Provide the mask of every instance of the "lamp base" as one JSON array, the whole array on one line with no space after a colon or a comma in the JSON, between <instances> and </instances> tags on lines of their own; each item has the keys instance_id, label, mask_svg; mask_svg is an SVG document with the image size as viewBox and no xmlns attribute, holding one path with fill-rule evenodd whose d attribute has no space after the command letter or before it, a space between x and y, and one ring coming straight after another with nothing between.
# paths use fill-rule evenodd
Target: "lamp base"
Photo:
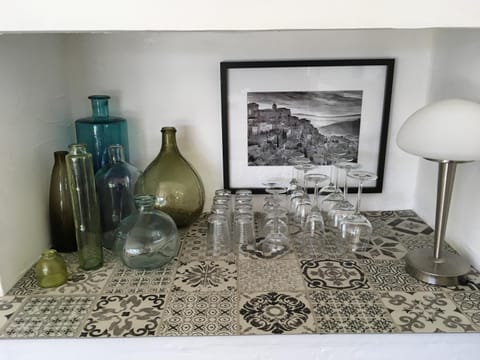
<instances>
[{"instance_id":1,"label":"lamp base","mask_svg":"<svg viewBox=\"0 0 480 360\"><path fill-rule=\"evenodd\" d=\"M448 286L458 285L462 276L466 274L470 271L470 264L461 256L451 253L445 252L440 259L435 260L433 252L433 249L423 248L410 251L406 257L406 272L417 279L424 282L435 285Z\"/></svg>"}]
</instances>

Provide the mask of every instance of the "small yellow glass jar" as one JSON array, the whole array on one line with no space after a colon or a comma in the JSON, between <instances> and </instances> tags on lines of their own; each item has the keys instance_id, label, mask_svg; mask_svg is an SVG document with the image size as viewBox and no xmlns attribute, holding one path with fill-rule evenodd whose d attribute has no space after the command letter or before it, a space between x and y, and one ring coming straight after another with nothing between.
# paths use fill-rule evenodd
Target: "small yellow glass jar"
<instances>
[{"instance_id":1,"label":"small yellow glass jar","mask_svg":"<svg viewBox=\"0 0 480 360\"><path fill-rule=\"evenodd\" d=\"M35 271L38 285L43 288L57 287L65 283L68 278L68 274L65 262L63 258L54 249L50 249L43 252L41 258L37 263L35 267Z\"/></svg>"}]
</instances>

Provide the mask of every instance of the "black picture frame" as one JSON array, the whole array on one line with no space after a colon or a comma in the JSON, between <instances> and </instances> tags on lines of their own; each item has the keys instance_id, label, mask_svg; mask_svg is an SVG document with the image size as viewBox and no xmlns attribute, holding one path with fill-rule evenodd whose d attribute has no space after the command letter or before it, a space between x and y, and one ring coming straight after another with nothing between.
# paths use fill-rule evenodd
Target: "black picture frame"
<instances>
[{"instance_id":1,"label":"black picture frame","mask_svg":"<svg viewBox=\"0 0 480 360\"><path fill-rule=\"evenodd\" d=\"M381 193L383 188L385 160L392 93L395 59L391 58L370 58L364 59L300 60L262 61L224 61L220 63L223 161L223 175L224 187L232 190L241 189L250 189L255 194L264 194L265 190L259 183L261 177L266 178L278 177L275 171L284 173L289 166L249 166L251 157L249 149L247 132L251 130L248 126L248 98L294 95L299 97L320 94L321 97L345 94L352 90L356 97L360 93L361 111L358 118L357 143L357 159L361 164L364 159L370 167L366 169L377 173L378 179L371 185L366 184L362 191L366 193ZM369 141L363 141L362 131L368 135ZM246 155L242 153L240 144L245 144ZM351 186L349 192L357 191L355 186ZM237 140L238 135L247 137ZM335 88L337 79L339 88ZM328 85L323 85L324 78Z\"/></svg>"}]
</instances>

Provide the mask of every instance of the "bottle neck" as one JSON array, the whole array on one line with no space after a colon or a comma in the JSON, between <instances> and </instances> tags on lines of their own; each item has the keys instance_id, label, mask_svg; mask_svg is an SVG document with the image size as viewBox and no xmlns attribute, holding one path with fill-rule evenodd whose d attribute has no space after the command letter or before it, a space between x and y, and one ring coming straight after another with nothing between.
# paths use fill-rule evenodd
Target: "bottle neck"
<instances>
[{"instance_id":1,"label":"bottle neck","mask_svg":"<svg viewBox=\"0 0 480 360\"><path fill-rule=\"evenodd\" d=\"M42 258L48 260L54 259L57 255L57 254L56 250L52 249L51 249L44 251L42 254Z\"/></svg>"},{"instance_id":2,"label":"bottle neck","mask_svg":"<svg viewBox=\"0 0 480 360\"><path fill-rule=\"evenodd\" d=\"M125 162L124 150L122 145L118 144L114 145L109 146L109 160L110 164L114 164L121 163Z\"/></svg>"},{"instance_id":3,"label":"bottle neck","mask_svg":"<svg viewBox=\"0 0 480 360\"><path fill-rule=\"evenodd\" d=\"M153 208L155 204L155 197L151 195L136 195L134 199L136 208L137 208L139 212L142 212Z\"/></svg>"},{"instance_id":4,"label":"bottle neck","mask_svg":"<svg viewBox=\"0 0 480 360\"><path fill-rule=\"evenodd\" d=\"M162 145L161 150L177 150L176 135L176 129L173 127L165 127L161 129L162 133Z\"/></svg>"},{"instance_id":5,"label":"bottle neck","mask_svg":"<svg viewBox=\"0 0 480 360\"><path fill-rule=\"evenodd\" d=\"M109 118L109 114L108 101L110 97L109 96L99 95L95 95L88 98L91 100L92 114L92 118L95 119L100 119L104 120Z\"/></svg>"},{"instance_id":6,"label":"bottle neck","mask_svg":"<svg viewBox=\"0 0 480 360\"><path fill-rule=\"evenodd\" d=\"M75 155L83 155L87 154L86 144L72 144L69 146L70 154Z\"/></svg>"},{"instance_id":7,"label":"bottle neck","mask_svg":"<svg viewBox=\"0 0 480 360\"><path fill-rule=\"evenodd\" d=\"M54 152L54 161L57 162L65 162L65 156L69 153L66 151L58 151Z\"/></svg>"}]
</instances>

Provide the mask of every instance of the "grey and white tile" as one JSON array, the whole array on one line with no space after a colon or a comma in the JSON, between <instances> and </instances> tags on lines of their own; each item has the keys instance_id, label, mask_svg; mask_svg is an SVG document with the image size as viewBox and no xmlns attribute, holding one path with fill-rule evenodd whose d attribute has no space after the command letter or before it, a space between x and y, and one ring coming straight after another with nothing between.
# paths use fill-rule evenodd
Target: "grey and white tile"
<instances>
[{"instance_id":1,"label":"grey and white tile","mask_svg":"<svg viewBox=\"0 0 480 360\"><path fill-rule=\"evenodd\" d=\"M383 303L388 310L395 324L400 328L402 332L426 333L447 332L472 332L476 331L471 321L463 314L459 310L455 302L449 298L445 292L384 292L380 294Z\"/></svg>"},{"instance_id":2,"label":"grey and white tile","mask_svg":"<svg viewBox=\"0 0 480 360\"><path fill-rule=\"evenodd\" d=\"M424 222L418 217L406 217L402 218L398 217L393 218L393 219L386 221L386 224L394 230L403 233L410 235L416 235L420 234L424 235L428 235L433 233L433 229Z\"/></svg>"},{"instance_id":3,"label":"grey and white tile","mask_svg":"<svg viewBox=\"0 0 480 360\"><path fill-rule=\"evenodd\" d=\"M372 238L366 243L364 248L356 253L356 257L363 258L378 260L398 260L404 257L407 253L407 249L397 240L393 237L381 236L372 236Z\"/></svg>"},{"instance_id":4,"label":"grey and white tile","mask_svg":"<svg viewBox=\"0 0 480 360\"><path fill-rule=\"evenodd\" d=\"M299 267L297 261L293 260L239 260L238 267L238 288L241 293L245 292L274 291L293 291L304 290L304 285Z\"/></svg>"},{"instance_id":5,"label":"grey and white tile","mask_svg":"<svg viewBox=\"0 0 480 360\"><path fill-rule=\"evenodd\" d=\"M8 295L6 296L0 297L0 332L2 328L21 306L21 305L25 298L25 296Z\"/></svg>"},{"instance_id":6,"label":"grey and white tile","mask_svg":"<svg viewBox=\"0 0 480 360\"><path fill-rule=\"evenodd\" d=\"M186 263L180 263L177 269L174 281L173 282L174 290L193 291L212 291L235 290L237 283L237 271L235 261L215 260L209 261L193 261Z\"/></svg>"},{"instance_id":7,"label":"grey and white tile","mask_svg":"<svg viewBox=\"0 0 480 360\"><path fill-rule=\"evenodd\" d=\"M383 260L376 260L367 259L363 260L358 260L358 263L367 277L372 287L378 290L395 291L432 291L439 290L439 287L422 282L409 275L405 270L405 262L402 260L397 261Z\"/></svg>"},{"instance_id":8,"label":"grey and white tile","mask_svg":"<svg viewBox=\"0 0 480 360\"><path fill-rule=\"evenodd\" d=\"M374 292L367 290L358 290L354 291L344 290L322 290L309 292L309 298L313 308L318 333L389 333L398 331L389 314L379 298Z\"/></svg>"},{"instance_id":9,"label":"grey and white tile","mask_svg":"<svg viewBox=\"0 0 480 360\"><path fill-rule=\"evenodd\" d=\"M166 307L162 323L157 332L157 335L164 336L194 336L217 335L234 335L238 334L237 308L238 296L236 291L208 292L193 292L175 291L170 294L170 298Z\"/></svg>"},{"instance_id":10,"label":"grey and white tile","mask_svg":"<svg viewBox=\"0 0 480 360\"><path fill-rule=\"evenodd\" d=\"M102 292L108 294L136 294L140 293L145 294L154 294L163 293L167 291L171 285L175 271L176 263L173 261L157 269L149 270L141 270L131 269L124 266L120 266L114 270L112 275L107 282Z\"/></svg>"},{"instance_id":11,"label":"grey and white tile","mask_svg":"<svg viewBox=\"0 0 480 360\"><path fill-rule=\"evenodd\" d=\"M97 294L101 293L104 287L114 270L115 265L111 263L109 265L105 265L98 269L87 271L78 268L75 272L70 273L66 283L56 288L48 288L44 289L40 288L36 289L35 293L41 294L58 295L72 295Z\"/></svg>"},{"instance_id":12,"label":"grey and white tile","mask_svg":"<svg viewBox=\"0 0 480 360\"><path fill-rule=\"evenodd\" d=\"M7 295L15 295L22 296L30 295L34 293L41 288L37 285L37 282L34 268L31 268L21 277L19 281L8 291Z\"/></svg>"},{"instance_id":13,"label":"grey and white tile","mask_svg":"<svg viewBox=\"0 0 480 360\"><path fill-rule=\"evenodd\" d=\"M480 328L480 292L476 291L460 291L448 293L448 295L455 303L460 311L467 316L474 325L478 331Z\"/></svg>"},{"instance_id":14,"label":"grey and white tile","mask_svg":"<svg viewBox=\"0 0 480 360\"><path fill-rule=\"evenodd\" d=\"M6 337L17 338L73 337L78 336L81 325L88 314L95 298L94 296L49 296L35 295L26 299L21 307L7 324L4 329L3 332Z\"/></svg>"},{"instance_id":15,"label":"grey and white tile","mask_svg":"<svg viewBox=\"0 0 480 360\"><path fill-rule=\"evenodd\" d=\"M134 295L102 295L96 302L83 326L80 337L106 337L151 336L155 335L165 303L165 294L136 294Z\"/></svg>"},{"instance_id":16,"label":"grey and white tile","mask_svg":"<svg viewBox=\"0 0 480 360\"><path fill-rule=\"evenodd\" d=\"M325 259L323 260L304 260L300 262L303 276L308 288L315 289L341 289L346 290L367 289L371 288L367 279L364 273L355 261L351 260L339 260Z\"/></svg>"},{"instance_id":17,"label":"grey and white tile","mask_svg":"<svg viewBox=\"0 0 480 360\"><path fill-rule=\"evenodd\" d=\"M254 334L315 333L315 321L308 301L303 293L299 292L269 292L267 293L244 293L240 295L239 310L239 314L240 330L241 334Z\"/></svg>"}]
</instances>

